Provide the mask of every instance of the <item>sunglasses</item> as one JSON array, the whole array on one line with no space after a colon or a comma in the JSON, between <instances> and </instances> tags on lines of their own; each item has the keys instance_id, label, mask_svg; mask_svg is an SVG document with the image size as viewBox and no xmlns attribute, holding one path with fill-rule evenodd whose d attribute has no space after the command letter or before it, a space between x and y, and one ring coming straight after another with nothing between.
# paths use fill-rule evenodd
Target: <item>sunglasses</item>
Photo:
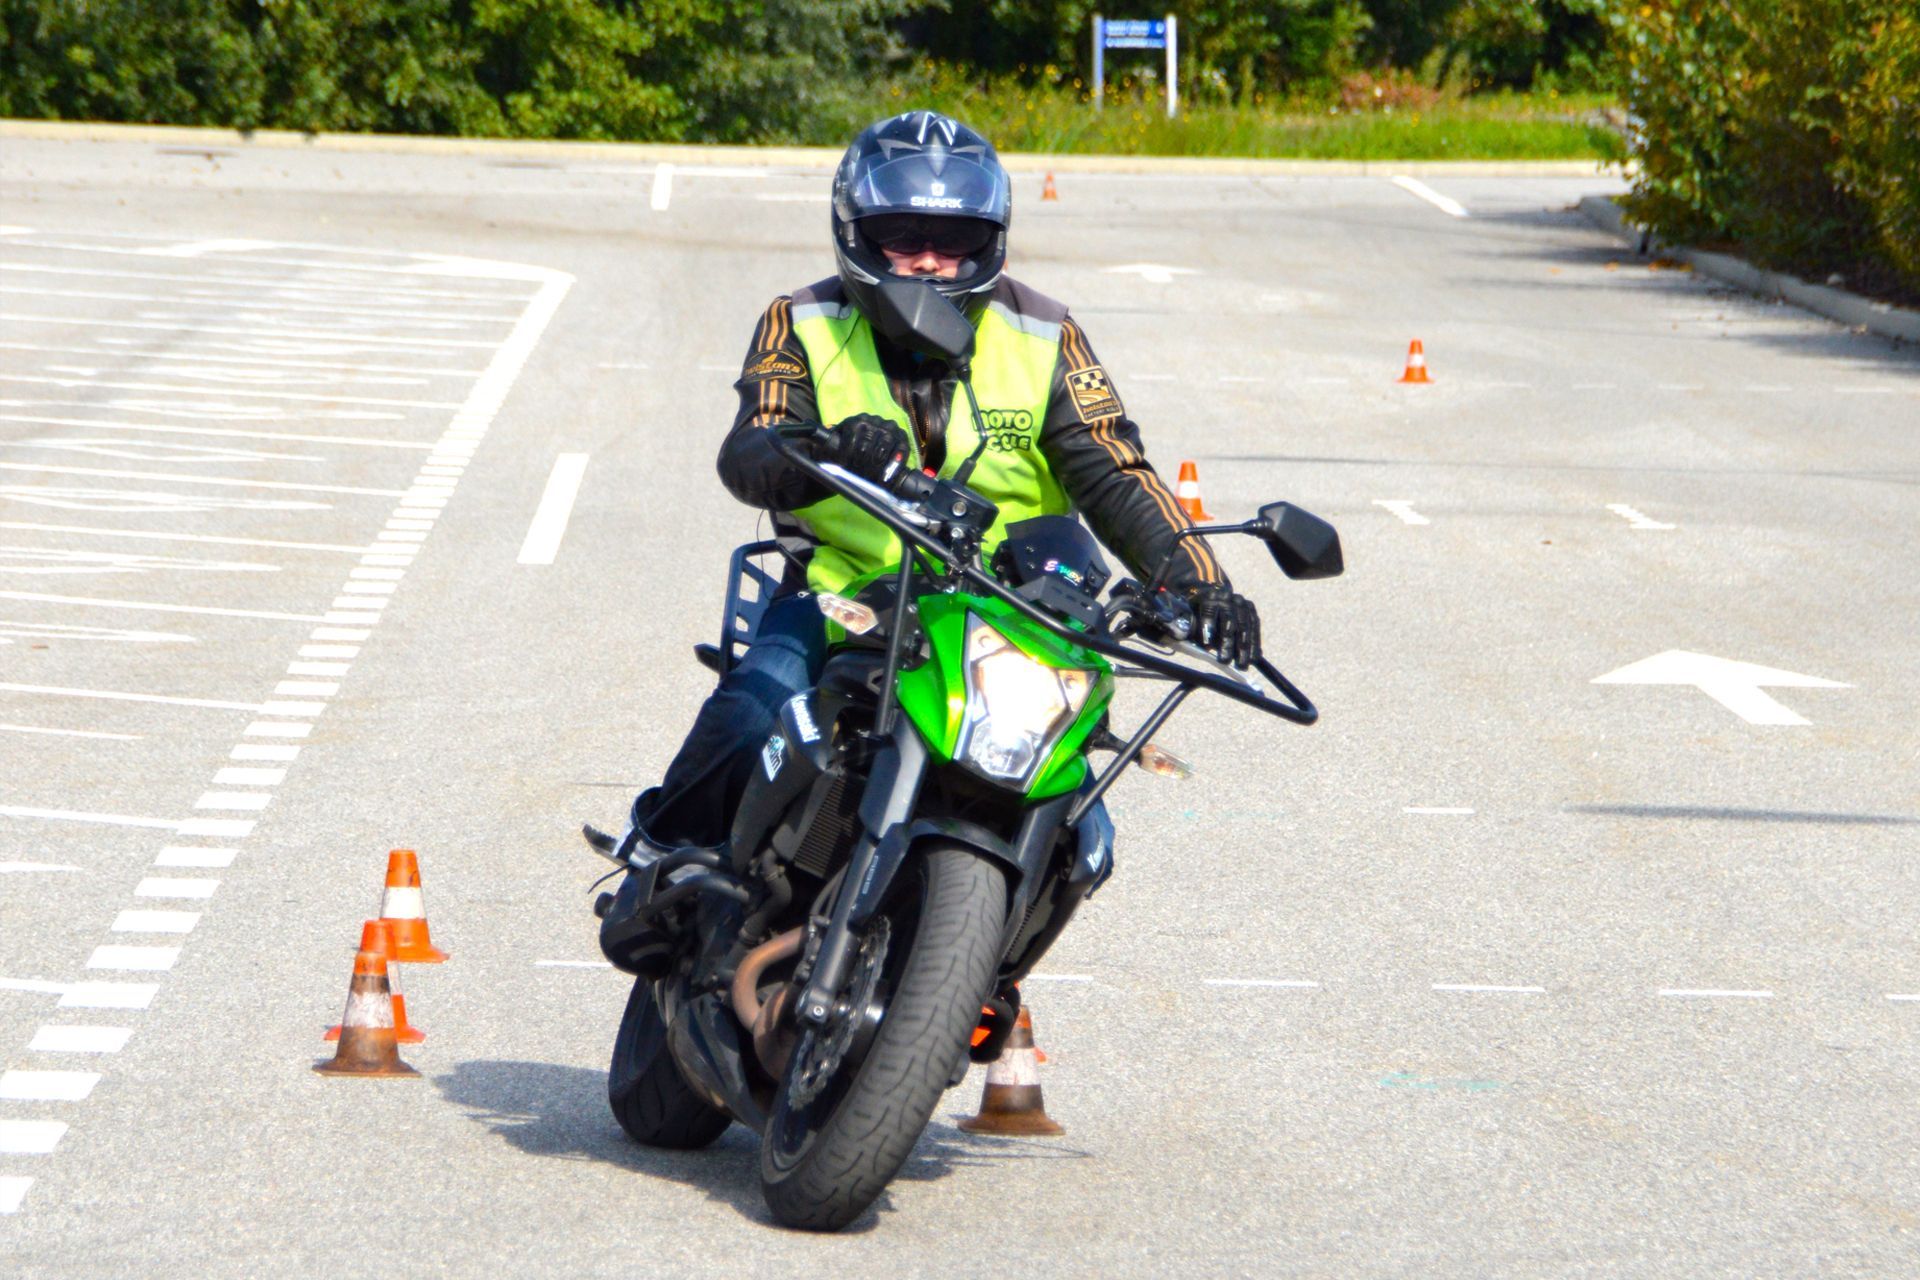
<instances>
[{"instance_id":1,"label":"sunglasses","mask_svg":"<svg viewBox=\"0 0 1920 1280\"><path fill-rule=\"evenodd\" d=\"M967 256L985 249L999 229L996 224L980 219L966 218L932 217L915 214L884 214L861 219L858 225L862 233L872 242L884 249L899 253L917 252L927 248L946 256Z\"/></svg>"}]
</instances>

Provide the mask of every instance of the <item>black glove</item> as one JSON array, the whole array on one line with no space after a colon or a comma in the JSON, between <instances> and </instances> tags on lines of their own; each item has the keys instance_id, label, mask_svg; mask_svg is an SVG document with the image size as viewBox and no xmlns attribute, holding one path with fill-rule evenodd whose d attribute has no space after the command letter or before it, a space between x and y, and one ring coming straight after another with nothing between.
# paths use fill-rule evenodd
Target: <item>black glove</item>
<instances>
[{"instance_id":1,"label":"black glove","mask_svg":"<svg viewBox=\"0 0 1920 1280\"><path fill-rule=\"evenodd\" d=\"M1252 601L1221 587L1207 586L1196 590L1189 596L1194 614L1193 642L1239 668L1246 669L1260 657L1260 626L1257 611Z\"/></svg>"},{"instance_id":2,"label":"black glove","mask_svg":"<svg viewBox=\"0 0 1920 1280\"><path fill-rule=\"evenodd\" d=\"M909 453L910 444L906 433L896 424L877 415L864 413L852 416L835 425L816 445L816 459L823 463L832 463L861 478L885 486L899 474Z\"/></svg>"}]
</instances>

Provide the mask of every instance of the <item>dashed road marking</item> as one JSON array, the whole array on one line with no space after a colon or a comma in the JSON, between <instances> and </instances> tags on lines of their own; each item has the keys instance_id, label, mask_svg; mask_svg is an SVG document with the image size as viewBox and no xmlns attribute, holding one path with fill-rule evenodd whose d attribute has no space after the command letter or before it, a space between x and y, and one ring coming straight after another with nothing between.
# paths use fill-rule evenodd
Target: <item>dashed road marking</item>
<instances>
[{"instance_id":1,"label":"dashed road marking","mask_svg":"<svg viewBox=\"0 0 1920 1280\"><path fill-rule=\"evenodd\" d=\"M70 1008L113 1009L135 1010L148 1008L159 989L158 984L102 981L68 983L57 1007Z\"/></svg>"},{"instance_id":2,"label":"dashed road marking","mask_svg":"<svg viewBox=\"0 0 1920 1280\"><path fill-rule=\"evenodd\" d=\"M51 1154L69 1127L62 1121L0 1120L0 1154L36 1155Z\"/></svg>"},{"instance_id":3,"label":"dashed road marking","mask_svg":"<svg viewBox=\"0 0 1920 1280\"><path fill-rule=\"evenodd\" d=\"M118 741L142 741L142 735L127 734L0 723L0 731Z\"/></svg>"},{"instance_id":4,"label":"dashed road marking","mask_svg":"<svg viewBox=\"0 0 1920 1280\"><path fill-rule=\"evenodd\" d=\"M33 1182L31 1177L9 1175L0 1177L0 1214L13 1214L19 1211ZM4 234L8 229L0 227L0 234Z\"/></svg>"},{"instance_id":5,"label":"dashed road marking","mask_svg":"<svg viewBox=\"0 0 1920 1280\"><path fill-rule=\"evenodd\" d=\"M589 458L585 453L563 453L557 457L516 561L523 565L553 565L568 523Z\"/></svg>"},{"instance_id":6,"label":"dashed road marking","mask_svg":"<svg viewBox=\"0 0 1920 1280\"><path fill-rule=\"evenodd\" d=\"M172 969L180 956L181 947L103 944L95 947L85 965L90 969L133 971L163 971Z\"/></svg>"},{"instance_id":7,"label":"dashed road marking","mask_svg":"<svg viewBox=\"0 0 1920 1280\"><path fill-rule=\"evenodd\" d=\"M1654 520L1628 504L1620 503L1607 504L1608 510L1629 521L1629 527L1636 530L1653 530L1660 531L1676 529L1676 525Z\"/></svg>"},{"instance_id":8,"label":"dashed road marking","mask_svg":"<svg viewBox=\"0 0 1920 1280\"><path fill-rule=\"evenodd\" d=\"M674 166L663 162L656 166L650 192L650 206L653 211L660 212L666 211L670 204L674 174Z\"/></svg>"},{"instance_id":9,"label":"dashed road marking","mask_svg":"<svg viewBox=\"0 0 1920 1280\"><path fill-rule=\"evenodd\" d=\"M225 868L231 866L236 854L235 849L192 846L168 846L159 851L154 860L154 866L174 868Z\"/></svg>"},{"instance_id":10,"label":"dashed road marking","mask_svg":"<svg viewBox=\"0 0 1920 1280\"><path fill-rule=\"evenodd\" d=\"M73 1025L47 1025L39 1028L34 1038L27 1047L30 1052L49 1053L81 1053L104 1054L116 1053L124 1048L132 1033L130 1028Z\"/></svg>"},{"instance_id":11,"label":"dashed road marking","mask_svg":"<svg viewBox=\"0 0 1920 1280\"><path fill-rule=\"evenodd\" d=\"M1457 201L1441 194L1425 184L1411 177L1402 175L1391 178L1393 184L1442 210L1450 216L1457 218L1467 218L1469 214L1467 209Z\"/></svg>"},{"instance_id":12,"label":"dashed road marking","mask_svg":"<svg viewBox=\"0 0 1920 1280\"><path fill-rule=\"evenodd\" d=\"M102 1077L98 1072L13 1069L0 1072L0 1100L52 1102L73 1102L85 1100Z\"/></svg>"},{"instance_id":13,"label":"dashed road marking","mask_svg":"<svg viewBox=\"0 0 1920 1280\"><path fill-rule=\"evenodd\" d=\"M1373 500L1373 505L1380 506L1397 517L1405 524L1417 526L1431 524L1429 519L1413 510L1411 500Z\"/></svg>"},{"instance_id":14,"label":"dashed road marking","mask_svg":"<svg viewBox=\"0 0 1920 1280\"><path fill-rule=\"evenodd\" d=\"M120 701L256 713L262 709L260 704L196 698L21 684L9 682L0 682L0 692L16 692L43 696Z\"/></svg>"},{"instance_id":15,"label":"dashed road marking","mask_svg":"<svg viewBox=\"0 0 1920 1280\"><path fill-rule=\"evenodd\" d=\"M199 919L198 912L129 909L118 912L109 930L116 933L151 933L184 934L192 932Z\"/></svg>"}]
</instances>

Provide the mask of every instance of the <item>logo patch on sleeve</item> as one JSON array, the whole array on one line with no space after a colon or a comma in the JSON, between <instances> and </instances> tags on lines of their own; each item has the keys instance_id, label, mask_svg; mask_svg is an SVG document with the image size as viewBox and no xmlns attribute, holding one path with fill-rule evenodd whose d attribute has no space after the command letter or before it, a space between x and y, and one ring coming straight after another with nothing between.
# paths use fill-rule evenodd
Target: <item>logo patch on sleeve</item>
<instances>
[{"instance_id":1,"label":"logo patch on sleeve","mask_svg":"<svg viewBox=\"0 0 1920 1280\"><path fill-rule=\"evenodd\" d=\"M1077 414L1083 423L1091 423L1118 416L1122 413L1122 406L1113 390L1103 367L1097 364L1069 374L1067 380Z\"/></svg>"},{"instance_id":2,"label":"logo patch on sleeve","mask_svg":"<svg viewBox=\"0 0 1920 1280\"><path fill-rule=\"evenodd\" d=\"M762 353L748 363L742 375L741 381L752 382L780 378L789 379L806 377L807 367L800 361L784 351L775 350Z\"/></svg>"}]
</instances>

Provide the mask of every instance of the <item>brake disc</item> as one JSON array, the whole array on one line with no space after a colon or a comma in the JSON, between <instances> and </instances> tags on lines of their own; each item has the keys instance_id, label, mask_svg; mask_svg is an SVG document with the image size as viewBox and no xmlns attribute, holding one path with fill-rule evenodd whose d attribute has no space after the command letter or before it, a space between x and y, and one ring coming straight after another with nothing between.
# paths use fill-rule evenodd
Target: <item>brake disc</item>
<instances>
[{"instance_id":1,"label":"brake disc","mask_svg":"<svg viewBox=\"0 0 1920 1280\"><path fill-rule=\"evenodd\" d=\"M862 939L845 999L838 1002L827 1027L809 1029L795 1049L796 1062L789 1082L788 1101L792 1108L803 1108L814 1102L839 1070L857 1044L862 1058L883 1012L875 1001L886 959L891 931L887 918L879 917Z\"/></svg>"}]
</instances>

